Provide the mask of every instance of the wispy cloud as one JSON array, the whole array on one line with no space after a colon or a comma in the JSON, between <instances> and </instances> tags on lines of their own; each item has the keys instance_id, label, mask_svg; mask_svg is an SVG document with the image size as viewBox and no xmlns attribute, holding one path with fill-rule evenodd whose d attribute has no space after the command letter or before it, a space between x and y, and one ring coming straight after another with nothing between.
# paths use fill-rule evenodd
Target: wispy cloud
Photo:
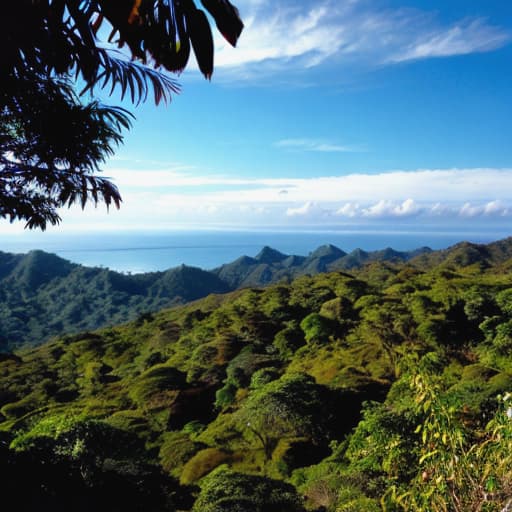
<instances>
[{"instance_id":1,"label":"wispy cloud","mask_svg":"<svg viewBox=\"0 0 512 512\"><path fill-rule=\"evenodd\" d=\"M429 34L424 34L406 48L401 49L388 60L398 62L435 57L443 57L491 51L501 47L510 40L510 35L503 30L486 24L482 19L470 19L461 21L455 25L446 29L434 31Z\"/></svg>"},{"instance_id":2,"label":"wispy cloud","mask_svg":"<svg viewBox=\"0 0 512 512\"><path fill-rule=\"evenodd\" d=\"M284 139L277 141L274 145L279 148L294 150L310 151L315 152L357 152L362 150L354 146L344 145L323 140L302 138L303 139Z\"/></svg>"},{"instance_id":3,"label":"wispy cloud","mask_svg":"<svg viewBox=\"0 0 512 512\"><path fill-rule=\"evenodd\" d=\"M337 176L325 176L306 178L273 177L269 178L235 178L218 175L204 175L168 170L133 170L120 168L109 170L108 174L113 177L120 189L136 194L143 192L157 195L172 194L178 197L186 189L191 193L183 199L188 202L193 194L223 203L232 202L288 202L303 203L308 201L325 202L342 202L375 203L381 200L388 201L397 201L411 198L417 201L448 202L488 201L498 198L512 202L512 169L479 168L475 169L423 169L411 171L398 170L374 174L356 173Z\"/></svg>"},{"instance_id":4,"label":"wispy cloud","mask_svg":"<svg viewBox=\"0 0 512 512\"><path fill-rule=\"evenodd\" d=\"M250 1L238 1L246 25L236 49L231 48L219 37L216 41L216 68L230 70L240 76L257 72L260 76L265 73L315 67L328 62L338 66L354 62L380 65L428 58L453 56L495 50L510 42L512 34L507 29L492 25L482 17L458 20L450 24L442 23L436 13L418 9L406 8L385 9L379 7L379 3L356 0L322 0L299 3L286 0L270 2L266 0Z\"/></svg>"}]
</instances>

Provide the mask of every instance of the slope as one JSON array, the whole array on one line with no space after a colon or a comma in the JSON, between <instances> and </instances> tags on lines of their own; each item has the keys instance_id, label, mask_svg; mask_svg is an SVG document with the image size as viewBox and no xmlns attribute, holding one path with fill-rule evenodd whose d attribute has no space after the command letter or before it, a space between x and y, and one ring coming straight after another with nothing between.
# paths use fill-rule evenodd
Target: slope
<instances>
[{"instance_id":1,"label":"slope","mask_svg":"<svg viewBox=\"0 0 512 512\"><path fill-rule=\"evenodd\" d=\"M375 262L353 274L338 272L299 277L292 282L213 295L106 330L63 337L36 348L1 357L0 366L0 427L19 466L16 453L49 463L56 458L88 488L109 487L113 474L119 482L143 481L143 464L151 464L152 473L167 482L169 496L180 497L181 502L159 510L262 510L272 510L271 495L288 496L288 502L275 510L305 510L297 496L306 496L308 509L319 511L327 502L330 510L378 510L380 501L394 489L416 489L423 453L417 427L424 421L433 421L428 404L414 395L414 383L436 378L437 400L446 400L446 412L460 406L461 414L448 422L468 429L463 439L481 439L485 419L499 410L496 395L512 389L510 326L512 322L512 276L499 264L458 266L445 258L441 264L424 271L407 263ZM231 489L232 502L219 492L219 488ZM141 500L142 489L129 489ZM65 491L56 484L55 497Z\"/></svg>"}]
</instances>

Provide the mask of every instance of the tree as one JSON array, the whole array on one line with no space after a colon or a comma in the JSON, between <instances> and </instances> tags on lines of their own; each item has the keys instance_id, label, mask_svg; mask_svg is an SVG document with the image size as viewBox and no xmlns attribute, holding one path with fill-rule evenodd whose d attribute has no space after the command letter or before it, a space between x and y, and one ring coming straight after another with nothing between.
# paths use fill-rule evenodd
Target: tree
<instances>
[{"instance_id":1,"label":"tree","mask_svg":"<svg viewBox=\"0 0 512 512\"><path fill-rule=\"evenodd\" d=\"M3 6L0 27L2 81L0 85L0 218L26 221L26 227L45 229L48 223L55 225L61 220L56 209L79 202L83 208L89 202L120 206L121 198L118 190L108 179L98 177L99 167L122 141L121 131L130 127L130 114L123 108L103 105L93 97L95 89L109 87L110 95L119 86L122 100L126 95L135 104L146 100L151 90L156 104L169 101L179 87L165 72L178 73L185 69L192 48L202 74L210 80L213 70L213 38L206 14L195 6L194 0L84 0L16 0ZM234 46L243 28L237 9L227 0L200 0L225 38ZM73 81L81 80L85 84L81 94L89 93L93 99L84 105L73 89ZM117 43L118 49L108 47L99 37L100 28L112 29L107 43Z\"/></svg>"},{"instance_id":2,"label":"tree","mask_svg":"<svg viewBox=\"0 0 512 512\"><path fill-rule=\"evenodd\" d=\"M399 377L399 370L398 363L402 354L410 344L414 342L415 337L414 322L412 317L405 307L400 302L392 300L385 300L380 303L376 303L361 310L361 321L356 334L362 339L371 342L376 342L382 349L386 355L395 377Z\"/></svg>"},{"instance_id":3,"label":"tree","mask_svg":"<svg viewBox=\"0 0 512 512\"><path fill-rule=\"evenodd\" d=\"M290 374L269 383L253 391L237 414L237 419L241 428L252 434L257 439L263 450L265 458L265 463L271 460L272 454L280 439L304 436L314 440L321 439L326 418L317 418L317 412L322 403L321 387L316 384L313 378L305 374Z\"/></svg>"},{"instance_id":4,"label":"tree","mask_svg":"<svg viewBox=\"0 0 512 512\"><path fill-rule=\"evenodd\" d=\"M102 200L108 207L112 204L119 208L121 198L117 188L107 179L96 176L100 164L113 153L114 147L122 141L121 129L130 127L130 116L123 108L104 106L95 100L87 105L81 104L68 79L55 79L39 76L11 81L11 92L5 85L2 94L2 109L0 113L0 218L27 220L27 227L45 229L47 224L57 224L60 219L56 208L80 201L83 208L90 199L96 204Z\"/></svg>"}]
</instances>

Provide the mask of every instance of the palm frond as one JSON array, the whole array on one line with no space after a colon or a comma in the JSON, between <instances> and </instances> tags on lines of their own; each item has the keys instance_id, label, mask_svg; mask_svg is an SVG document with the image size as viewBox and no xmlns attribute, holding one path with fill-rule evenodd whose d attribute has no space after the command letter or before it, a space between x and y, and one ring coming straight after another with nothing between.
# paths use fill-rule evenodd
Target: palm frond
<instances>
[{"instance_id":1,"label":"palm frond","mask_svg":"<svg viewBox=\"0 0 512 512\"><path fill-rule=\"evenodd\" d=\"M197 62L200 70L207 79L211 78L213 71L214 47L213 38L208 21L204 12L194 8L186 11L186 18L189 35Z\"/></svg>"},{"instance_id":2,"label":"palm frond","mask_svg":"<svg viewBox=\"0 0 512 512\"><path fill-rule=\"evenodd\" d=\"M172 95L180 92L180 87L177 81L157 71L134 62L129 62L121 58L114 58L108 50L100 49L100 53L101 71L86 86L80 93L81 96L88 91L93 91L95 87L105 88L109 83L111 87L110 94L114 91L116 86L120 86L121 96L123 100L127 94L135 105L147 100L150 88L152 89L155 103L158 105L162 100L167 103L171 101Z\"/></svg>"},{"instance_id":3,"label":"palm frond","mask_svg":"<svg viewBox=\"0 0 512 512\"><path fill-rule=\"evenodd\" d=\"M231 4L228 0L201 0L201 2L215 20L217 27L227 41L235 48L244 26L240 18L238 9Z\"/></svg>"},{"instance_id":4,"label":"palm frond","mask_svg":"<svg viewBox=\"0 0 512 512\"><path fill-rule=\"evenodd\" d=\"M214 67L213 37L205 12L197 8L193 0L19 0L4 3L0 20L0 67L2 74L0 85L0 218L25 220L27 227L45 229L48 223L55 224L59 222L58 208L78 204L83 208L89 203L120 207L121 199L118 189L108 178L97 176L101 165L123 141L122 131L130 128L133 116L123 108L104 105L94 99L85 105L74 91L71 78L82 77L86 84L80 96L99 88L109 88L110 95L118 88L122 99L128 99L136 105L147 100L151 94L155 103L170 102L173 94L181 92L178 83L165 72L180 73L186 68L192 48L202 74L210 80ZM234 47L243 28L237 9L227 0L200 0L226 38ZM111 24L113 37L117 36L118 50L103 47L96 38L104 21Z\"/></svg>"},{"instance_id":5,"label":"palm frond","mask_svg":"<svg viewBox=\"0 0 512 512\"><path fill-rule=\"evenodd\" d=\"M108 208L113 205L118 209L122 200L117 188L108 178L97 176L101 163L114 152L115 147L122 142L122 130L130 127L133 115L124 108L106 105L94 101L84 105L78 99L69 81L53 79L36 75L17 82L18 88L6 87L10 94L0 94L4 106L0 113L0 216L11 220L25 220L27 227L45 229L48 223L54 224L60 221L57 208L79 204L83 209L89 202L96 206L101 202Z\"/></svg>"}]
</instances>

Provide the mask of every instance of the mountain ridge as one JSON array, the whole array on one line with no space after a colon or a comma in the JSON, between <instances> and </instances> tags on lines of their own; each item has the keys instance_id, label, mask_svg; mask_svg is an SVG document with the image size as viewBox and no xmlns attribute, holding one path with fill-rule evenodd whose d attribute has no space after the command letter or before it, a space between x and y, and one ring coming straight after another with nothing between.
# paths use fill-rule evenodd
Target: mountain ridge
<instances>
[{"instance_id":1,"label":"mountain ridge","mask_svg":"<svg viewBox=\"0 0 512 512\"><path fill-rule=\"evenodd\" d=\"M348 253L331 244L320 246L306 256L285 254L266 245L255 257L241 256L233 261L211 270L183 265L156 272L125 274L101 267L89 267L70 262L54 254L38 250L23 254L0 253L0 351L10 351L23 345L38 345L53 336L91 330L132 320L141 315L192 301L211 294L224 293L245 287L258 287L282 281L287 283L300 276L335 271L354 271L369 263L380 262L396 263L406 262L419 268L425 268L441 264L465 265L478 263L483 266L504 262L512 256L512 237L485 245L463 242L439 251L424 247L408 251L397 251L389 247L378 251L367 251L356 249Z\"/></svg>"}]
</instances>

